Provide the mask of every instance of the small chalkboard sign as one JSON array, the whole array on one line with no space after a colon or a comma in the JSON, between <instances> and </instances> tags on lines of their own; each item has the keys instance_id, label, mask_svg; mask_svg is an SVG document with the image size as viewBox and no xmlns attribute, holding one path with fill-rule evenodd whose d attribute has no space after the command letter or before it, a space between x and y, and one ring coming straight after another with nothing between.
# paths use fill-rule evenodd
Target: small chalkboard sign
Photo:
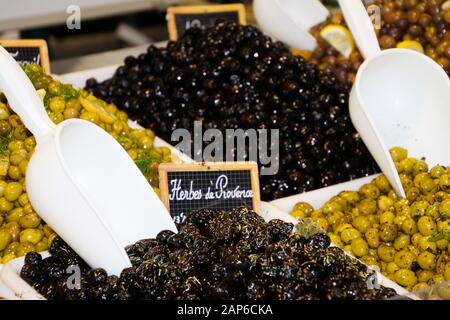
<instances>
[{"instance_id":1,"label":"small chalkboard sign","mask_svg":"<svg viewBox=\"0 0 450 320\"><path fill-rule=\"evenodd\" d=\"M229 162L217 163L172 164L160 164L159 169L159 174L161 198L163 202L168 209L175 223L182 223L186 218L190 211L205 208L230 210L239 207L246 207L259 213L260 201L258 167L255 162Z\"/></svg>"},{"instance_id":2,"label":"small chalkboard sign","mask_svg":"<svg viewBox=\"0 0 450 320\"><path fill-rule=\"evenodd\" d=\"M50 68L48 50L47 44L45 40L36 39L24 40L26 39L14 40L0 40L0 45L4 47L15 59L18 63L22 65L35 64L41 65L45 73L50 73Z\"/></svg>"},{"instance_id":3,"label":"small chalkboard sign","mask_svg":"<svg viewBox=\"0 0 450 320\"><path fill-rule=\"evenodd\" d=\"M184 34L187 29L194 27L202 28L205 29L213 26L217 20L232 21L242 24L246 24L245 7L243 4L228 4L226 5L210 5L188 6L169 7L167 11L167 15L169 34L170 40L175 41Z\"/></svg>"}]
</instances>

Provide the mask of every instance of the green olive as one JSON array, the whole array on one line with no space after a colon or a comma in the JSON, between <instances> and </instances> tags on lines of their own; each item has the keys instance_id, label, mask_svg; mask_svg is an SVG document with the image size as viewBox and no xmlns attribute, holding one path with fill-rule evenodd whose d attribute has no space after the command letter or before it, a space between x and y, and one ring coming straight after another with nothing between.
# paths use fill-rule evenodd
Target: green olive
<instances>
[{"instance_id":1,"label":"green olive","mask_svg":"<svg viewBox=\"0 0 450 320\"><path fill-rule=\"evenodd\" d=\"M53 95L57 96L61 94L62 90L62 84L58 81L51 81L48 86L48 92L52 95Z\"/></svg>"},{"instance_id":2,"label":"green olive","mask_svg":"<svg viewBox=\"0 0 450 320\"><path fill-rule=\"evenodd\" d=\"M398 230L397 225L396 225L393 223L383 223L380 227L380 231L379 233L381 241L390 242L394 241L397 236L398 232Z\"/></svg>"},{"instance_id":3,"label":"green olive","mask_svg":"<svg viewBox=\"0 0 450 320\"><path fill-rule=\"evenodd\" d=\"M30 213L23 216L19 219L19 223L22 228L34 228L38 227L41 222L41 220L39 216L35 213Z\"/></svg>"},{"instance_id":4,"label":"green olive","mask_svg":"<svg viewBox=\"0 0 450 320\"><path fill-rule=\"evenodd\" d=\"M19 221L25 214L23 208L19 207L18 208L14 208L14 209L10 211L6 217L6 221L9 222L19 222Z\"/></svg>"},{"instance_id":5,"label":"green olive","mask_svg":"<svg viewBox=\"0 0 450 320\"><path fill-rule=\"evenodd\" d=\"M398 252L397 252L394 257L394 261L400 268L405 269L411 269L412 265L416 260L416 256L411 252L407 250L402 250Z\"/></svg>"},{"instance_id":6,"label":"green olive","mask_svg":"<svg viewBox=\"0 0 450 320\"><path fill-rule=\"evenodd\" d=\"M444 191L449 189L450 187L450 174L443 174L443 175L439 177L439 187Z\"/></svg>"},{"instance_id":7,"label":"green olive","mask_svg":"<svg viewBox=\"0 0 450 320\"><path fill-rule=\"evenodd\" d=\"M437 227L435 222L431 217L427 216L423 216L418 220L417 225L419 231L423 236L427 236L431 235L435 232Z\"/></svg>"},{"instance_id":8,"label":"green olive","mask_svg":"<svg viewBox=\"0 0 450 320\"><path fill-rule=\"evenodd\" d=\"M21 184L17 182L9 182L4 191L4 195L5 199L12 202L18 199L18 198L22 193L23 191L22 184Z\"/></svg>"},{"instance_id":9,"label":"green olive","mask_svg":"<svg viewBox=\"0 0 450 320\"><path fill-rule=\"evenodd\" d=\"M307 215L310 215L314 210L314 208L309 204L305 202L299 202L294 206L294 210L298 210L303 212Z\"/></svg>"},{"instance_id":10,"label":"green olive","mask_svg":"<svg viewBox=\"0 0 450 320\"><path fill-rule=\"evenodd\" d=\"M447 199L442 201L439 207L439 211L441 215L445 215L449 216L450 214L450 199Z\"/></svg>"},{"instance_id":11,"label":"green olive","mask_svg":"<svg viewBox=\"0 0 450 320\"><path fill-rule=\"evenodd\" d=\"M378 248L378 247L380 243L379 233L377 229L375 228L370 228L366 231L365 236L365 237L370 247L375 249Z\"/></svg>"},{"instance_id":12,"label":"green olive","mask_svg":"<svg viewBox=\"0 0 450 320\"><path fill-rule=\"evenodd\" d=\"M36 251L35 250L35 247L33 243L29 242L21 242L17 249L16 250L16 255L19 256L25 256L27 253Z\"/></svg>"},{"instance_id":13,"label":"green olive","mask_svg":"<svg viewBox=\"0 0 450 320\"><path fill-rule=\"evenodd\" d=\"M414 166L413 170L413 174L416 175L423 172L428 172L428 165L422 160L418 160Z\"/></svg>"},{"instance_id":14,"label":"green olive","mask_svg":"<svg viewBox=\"0 0 450 320\"><path fill-rule=\"evenodd\" d=\"M403 222L401 228L404 233L410 235L412 235L417 232L417 226L415 222L412 218L409 218L404 221Z\"/></svg>"},{"instance_id":15,"label":"green olive","mask_svg":"<svg viewBox=\"0 0 450 320\"><path fill-rule=\"evenodd\" d=\"M425 270L431 271L435 269L436 265L436 257L434 254L427 251L423 251L422 254L421 252L417 258L417 261L420 267Z\"/></svg>"},{"instance_id":16,"label":"green olive","mask_svg":"<svg viewBox=\"0 0 450 320\"><path fill-rule=\"evenodd\" d=\"M369 220L366 216L357 216L357 217L353 219L353 223L352 223L355 228L362 233L366 233L366 232L371 225L370 221Z\"/></svg>"},{"instance_id":17,"label":"green olive","mask_svg":"<svg viewBox=\"0 0 450 320\"><path fill-rule=\"evenodd\" d=\"M389 182L385 176L383 175L377 176L374 180L375 185L381 190L381 192L387 193L392 189Z\"/></svg>"},{"instance_id":18,"label":"green olive","mask_svg":"<svg viewBox=\"0 0 450 320\"><path fill-rule=\"evenodd\" d=\"M21 232L20 233L20 241L21 243L26 242L30 242L35 245L39 242L40 242L44 235L44 234L41 230L37 229L26 229Z\"/></svg>"},{"instance_id":19,"label":"green olive","mask_svg":"<svg viewBox=\"0 0 450 320\"><path fill-rule=\"evenodd\" d=\"M435 179L438 178L443 175L447 173L447 171L445 167L438 165L436 166L434 166L430 171L430 173L431 177Z\"/></svg>"},{"instance_id":20,"label":"green olive","mask_svg":"<svg viewBox=\"0 0 450 320\"><path fill-rule=\"evenodd\" d=\"M0 199L0 212L4 214L5 213L10 211L14 206L15 205L11 202L7 200L3 197L1 198Z\"/></svg>"},{"instance_id":21,"label":"green olive","mask_svg":"<svg viewBox=\"0 0 450 320\"><path fill-rule=\"evenodd\" d=\"M396 252L394 248L386 245L380 245L377 250L377 253L380 259L386 263L391 262L395 259L394 258Z\"/></svg>"},{"instance_id":22,"label":"green olive","mask_svg":"<svg viewBox=\"0 0 450 320\"><path fill-rule=\"evenodd\" d=\"M8 169L8 175L11 179L16 180L16 181L21 179L23 176L22 172L21 171L18 166L15 166L11 165Z\"/></svg>"},{"instance_id":23,"label":"green olive","mask_svg":"<svg viewBox=\"0 0 450 320\"><path fill-rule=\"evenodd\" d=\"M350 228L343 230L340 235L341 238L344 243L349 243L353 240L357 238L361 237L361 233L357 230L353 228Z\"/></svg>"},{"instance_id":24,"label":"green olive","mask_svg":"<svg viewBox=\"0 0 450 320\"><path fill-rule=\"evenodd\" d=\"M386 267L386 270L388 274L393 274L401 268L394 262L389 262Z\"/></svg>"},{"instance_id":25,"label":"green olive","mask_svg":"<svg viewBox=\"0 0 450 320\"><path fill-rule=\"evenodd\" d=\"M433 273L432 271L424 270L419 270L417 273L418 281L421 282L428 282L432 279L433 275Z\"/></svg>"},{"instance_id":26,"label":"green olive","mask_svg":"<svg viewBox=\"0 0 450 320\"><path fill-rule=\"evenodd\" d=\"M396 282L405 287L410 287L414 286L417 282L417 278L414 272L410 270L405 269L401 269L397 271L396 271L394 276Z\"/></svg>"},{"instance_id":27,"label":"green olive","mask_svg":"<svg viewBox=\"0 0 450 320\"><path fill-rule=\"evenodd\" d=\"M375 200L376 199L380 196L380 190L375 184L369 183L370 184L365 184L360 188L359 193L363 195L364 198L373 199Z\"/></svg>"},{"instance_id":28,"label":"green olive","mask_svg":"<svg viewBox=\"0 0 450 320\"><path fill-rule=\"evenodd\" d=\"M4 251L5 256L7 254L13 253L16 254L16 251L20 244L19 242L15 241L16 242L11 242L6 248Z\"/></svg>"},{"instance_id":29,"label":"green olive","mask_svg":"<svg viewBox=\"0 0 450 320\"><path fill-rule=\"evenodd\" d=\"M56 97L52 97L49 102L49 109L56 113L60 113L64 111L65 107L65 100L64 98L59 96L54 96Z\"/></svg>"},{"instance_id":30,"label":"green olive","mask_svg":"<svg viewBox=\"0 0 450 320\"><path fill-rule=\"evenodd\" d=\"M3 180L0 180L0 197L2 197L4 193L4 191L7 185L7 182Z\"/></svg>"},{"instance_id":31,"label":"green olive","mask_svg":"<svg viewBox=\"0 0 450 320\"><path fill-rule=\"evenodd\" d=\"M8 231L4 229L0 229L0 251L4 250L8 245L11 241L12 239L11 235Z\"/></svg>"},{"instance_id":32,"label":"green olive","mask_svg":"<svg viewBox=\"0 0 450 320\"><path fill-rule=\"evenodd\" d=\"M48 245L48 238L44 237L41 241L37 243L35 247L37 252L40 252L48 250L49 246Z\"/></svg>"},{"instance_id":33,"label":"green olive","mask_svg":"<svg viewBox=\"0 0 450 320\"><path fill-rule=\"evenodd\" d=\"M351 249L353 254L357 257L361 257L367 255L369 251L369 247L367 243L364 239L360 238L357 238L351 241Z\"/></svg>"},{"instance_id":34,"label":"green olive","mask_svg":"<svg viewBox=\"0 0 450 320\"><path fill-rule=\"evenodd\" d=\"M371 215L376 213L377 209L377 203L375 200L371 199L363 199L357 206L357 207L362 215Z\"/></svg>"},{"instance_id":35,"label":"green olive","mask_svg":"<svg viewBox=\"0 0 450 320\"><path fill-rule=\"evenodd\" d=\"M399 147L394 147L390 149L390 154L394 162L399 162L407 158L408 153L406 149Z\"/></svg>"},{"instance_id":36,"label":"green olive","mask_svg":"<svg viewBox=\"0 0 450 320\"><path fill-rule=\"evenodd\" d=\"M394 244L393 245L396 250L400 250L406 248L410 243L410 236L405 234L401 234L394 240Z\"/></svg>"}]
</instances>

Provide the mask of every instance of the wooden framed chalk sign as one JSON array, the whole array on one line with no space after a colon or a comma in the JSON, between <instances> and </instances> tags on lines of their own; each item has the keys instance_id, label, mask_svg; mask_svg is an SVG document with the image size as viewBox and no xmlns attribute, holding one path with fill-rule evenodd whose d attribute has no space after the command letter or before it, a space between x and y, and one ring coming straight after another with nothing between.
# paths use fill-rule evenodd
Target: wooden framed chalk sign
<instances>
[{"instance_id":1,"label":"wooden framed chalk sign","mask_svg":"<svg viewBox=\"0 0 450 320\"><path fill-rule=\"evenodd\" d=\"M259 212L260 204L259 181L258 168L256 162L206 162L204 163L182 164L175 164L165 163L159 165L159 181L161 198L176 223L182 223L186 218L190 211L204 208L230 210L239 207L246 207L256 212Z\"/></svg>"},{"instance_id":2,"label":"wooden framed chalk sign","mask_svg":"<svg viewBox=\"0 0 450 320\"><path fill-rule=\"evenodd\" d=\"M246 17L245 6L242 4L227 4L225 5L209 5L187 6L183 6L169 7L167 11L167 16L169 35L170 40L175 41L184 34L186 30L193 27L197 27L205 29L213 26L217 20L232 21L242 24L246 24Z\"/></svg>"},{"instance_id":3,"label":"wooden framed chalk sign","mask_svg":"<svg viewBox=\"0 0 450 320\"><path fill-rule=\"evenodd\" d=\"M41 65L45 73L50 73L50 67L48 49L46 41L41 39L32 39L28 40L24 39L16 40L0 40L0 45L4 47L15 59L20 65L36 64Z\"/></svg>"}]
</instances>

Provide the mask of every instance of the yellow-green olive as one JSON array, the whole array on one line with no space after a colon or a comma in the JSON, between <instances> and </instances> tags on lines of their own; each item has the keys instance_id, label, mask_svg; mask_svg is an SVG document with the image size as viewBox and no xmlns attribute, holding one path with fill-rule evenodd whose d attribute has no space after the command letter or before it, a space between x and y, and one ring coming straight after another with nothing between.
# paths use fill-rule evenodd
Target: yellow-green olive
<instances>
[{"instance_id":1,"label":"yellow-green olive","mask_svg":"<svg viewBox=\"0 0 450 320\"><path fill-rule=\"evenodd\" d=\"M395 259L394 258L396 252L394 248L390 246L384 245L380 245L377 250L377 253L380 259L386 263L391 262Z\"/></svg>"},{"instance_id":2,"label":"yellow-green olive","mask_svg":"<svg viewBox=\"0 0 450 320\"><path fill-rule=\"evenodd\" d=\"M431 235L435 232L437 227L435 222L431 217L427 216L423 216L421 217L420 217L417 223L417 226L419 231L423 236L427 236Z\"/></svg>"},{"instance_id":3,"label":"yellow-green olive","mask_svg":"<svg viewBox=\"0 0 450 320\"><path fill-rule=\"evenodd\" d=\"M351 249L353 254L357 257L361 257L367 255L369 251L369 247L367 243L364 239L360 238L356 238L351 241Z\"/></svg>"},{"instance_id":4,"label":"yellow-green olive","mask_svg":"<svg viewBox=\"0 0 450 320\"><path fill-rule=\"evenodd\" d=\"M416 257L414 254L407 250L401 250L395 254L394 261L400 268L405 269L411 269L412 264L416 261Z\"/></svg>"},{"instance_id":5,"label":"yellow-green olive","mask_svg":"<svg viewBox=\"0 0 450 320\"><path fill-rule=\"evenodd\" d=\"M393 245L396 250L400 250L406 248L410 243L410 236L405 234L401 234L394 240L394 244Z\"/></svg>"},{"instance_id":6,"label":"yellow-green olive","mask_svg":"<svg viewBox=\"0 0 450 320\"><path fill-rule=\"evenodd\" d=\"M20 233L20 241L21 243L26 242L30 242L35 245L39 242L40 242L44 235L43 231L42 231L38 229L26 229L21 232Z\"/></svg>"},{"instance_id":7,"label":"yellow-green olive","mask_svg":"<svg viewBox=\"0 0 450 320\"><path fill-rule=\"evenodd\" d=\"M401 285L405 287L410 287L414 286L417 282L417 278L414 272L410 270L405 269L401 269L395 272L395 281Z\"/></svg>"},{"instance_id":8,"label":"yellow-green olive","mask_svg":"<svg viewBox=\"0 0 450 320\"><path fill-rule=\"evenodd\" d=\"M430 271L435 269L436 265L436 257L434 254L427 251L422 251L417 258L417 261L419 265L422 269Z\"/></svg>"},{"instance_id":9,"label":"yellow-green olive","mask_svg":"<svg viewBox=\"0 0 450 320\"><path fill-rule=\"evenodd\" d=\"M394 241L397 236L398 230L397 226L393 223L385 223L380 226L380 233L379 231L380 238L382 241L389 242Z\"/></svg>"}]
</instances>

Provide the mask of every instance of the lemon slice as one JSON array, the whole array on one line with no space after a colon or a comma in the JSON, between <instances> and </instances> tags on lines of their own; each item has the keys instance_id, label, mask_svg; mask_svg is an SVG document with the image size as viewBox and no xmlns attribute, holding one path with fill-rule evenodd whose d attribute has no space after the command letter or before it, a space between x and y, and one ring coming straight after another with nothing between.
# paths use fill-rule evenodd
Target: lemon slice
<instances>
[{"instance_id":1,"label":"lemon slice","mask_svg":"<svg viewBox=\"0 0 450 320\"><path fill-rule=\"evenodd\" d=\"M450 0L448 0L444 2L441 7L442 10L445 11L449 9L450 9Z\"/></svg>"},{"instance_id":2,"label":"lemon slice","mask_svg":"<svg viewBox=\"0 0 450 320\"><path fill-rule=\"evenodd\" d=\"M348 29L344 26L331 24L323 28L320 32L321 37L328 41L331 45L343 55L347 58L349 58L355 46L352 35Z\"/></svg>"},{"instance_id":3,"label":"lemon slice","mask_svg":"<svg viewBox=\"0 0 450 320\"><path fill-rule=\"evenodd\" d=\"M412 40L405 40L407 41L403 41L397 44L397 48L406 49L410 49L421 53L425 53L424 52L423 46L419 42Z\"/></svg>"},{"instance_id":4,"label":"lemon slice","mask_svg":"<svg viewBox=\"0 0 450 320\"><path fill-rule=\"evenodd\" d=\"M44 89L40 89L36 91L38 92L37 93L41 100L43 101L45 97L46 93L46 90Z\"/></svg>"},{"instance_id":5,"label":"lemon slice","mask_svg":"<svg viewBox=\"0 0 450 320\"><path fill-rule=\"evenodd\" d=\"M109 124L115 123L113 122L117 120L117 117L106 110L100 103L97 98L93 97L94 96L89 96L86 98L84 98L80 96L79 99L80 104L88 111L97 113L102 121Z\"/></svg>"}]
</instances>

